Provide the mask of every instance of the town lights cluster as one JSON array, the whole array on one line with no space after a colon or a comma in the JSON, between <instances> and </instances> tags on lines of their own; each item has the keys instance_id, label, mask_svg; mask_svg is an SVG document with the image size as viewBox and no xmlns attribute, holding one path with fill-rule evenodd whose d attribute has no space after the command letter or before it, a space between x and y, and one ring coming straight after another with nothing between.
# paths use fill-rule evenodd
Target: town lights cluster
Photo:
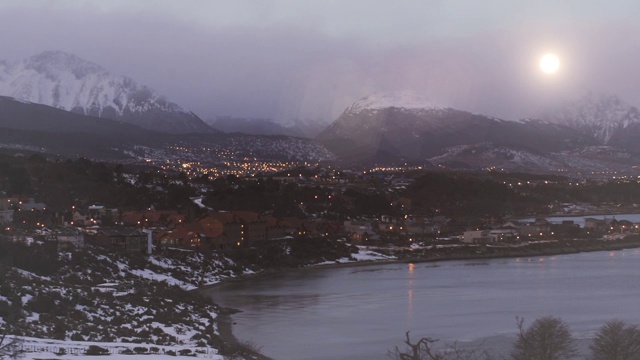
<instances>
[{"instance_id":1,"label":"town lights cluster","mask_svg":"<svg viewBox=\"0 0 640 360\"><path fill-rule=\"evenodd\" d=\"M424 166L414 166L404 165L406 166L386 167L375 167L368 170L363 171L364 174L370 173L381 172L398 172L416 170L422 170Z\"/></svg>"}]
</instances>

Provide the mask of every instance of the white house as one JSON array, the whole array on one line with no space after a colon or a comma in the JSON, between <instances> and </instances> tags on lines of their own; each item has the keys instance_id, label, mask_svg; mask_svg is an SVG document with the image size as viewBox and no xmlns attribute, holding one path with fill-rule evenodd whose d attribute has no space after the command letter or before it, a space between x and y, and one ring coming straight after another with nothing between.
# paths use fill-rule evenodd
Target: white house
<instances>
[{"instance_id":1,"label":"white house","mask_svg":"<svg viewBox=\"0 0 640 360\"><path fill-rule=\"evenodd\" d=\"M51 232L50 239L58 242L59 246L63 247L68 245L72 245L76 248L80 248L84 246L85 240L85 234L77 228L73 227L63 227Z\"/></svg>"},{"instance_id":2,"label":"white house","mask_svg":"<svg viewBox=\"0 0 640 360\"><path fill-rule=\"evenodd\" d=\"M14 214L14 210L10 208L10 204L9 200L4 198L0 198L0 224L6 224L11 223L13 222Z\"/></svg>"},{"instance_id":3,"label":"white house","mask_svg":"<svg viewBox=\"0 0 640 360\"><path fill-rule=\"evenodd\" d=\"M463 238L462 242L469 244L478 244L495 243L504 241L512 238L517 236L517 230L509 228L505 228L501 229L485 230L468 231L464 232Z\"/></svg>"},{"instance_id":4,"label":"white house","mask_svg":"<svg viewBox=\"0 0 640 360\"><path fill-rule=\"evenodd\" d=\"M465 231L463 235L463 243L469 244L493 242L493 240L490 236L490 230L476 230L474 231Z\"/></svg>"}]
</instances>

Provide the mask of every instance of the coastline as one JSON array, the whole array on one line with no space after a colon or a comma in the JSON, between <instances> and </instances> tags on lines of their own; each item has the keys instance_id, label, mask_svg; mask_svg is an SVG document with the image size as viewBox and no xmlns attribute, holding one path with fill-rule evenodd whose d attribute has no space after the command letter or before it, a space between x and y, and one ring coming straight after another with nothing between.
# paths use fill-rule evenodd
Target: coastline
<instances>
[{"instance_id":1,"label":"coastline","mask_svg":"<svg viewBox=\"0 0 640 360\"><path fill-rule=\"evenodd\" d=\"M542 214L534 216L515 217L516 220L521 219L541 218L558 217L576 217L601 216L605 216L628 215L640 215L635 208L634 211L617 210L605 211L592 211L576 213L562 213L546 214Z\"/></svg>"},{"instance_id":2,"label":"coastline","mask_svg":"<svg viewBox=\"0 0 640 360\"><path fill-rule=\"evenodd\" d=\"M612 242L605 242L601 240L566 240L567 245L569 241L585 241L594 242L598 241L602 246L592 246L564 248L548 248L542 244L541 249L531 249L527 247L532 245L517 247L487 247L496 250L496 253L478 253L458 254L449 256L415 257L411 256L388 259L370 260L360 260L345 262L338 262L326 264L312 264L307 266L295 268L280 268L268 269L249 274L225 278L218 282L213 284L205 285L193 290L199 292L213 290L224 286L228 284L242 282L247 280L271 276L286 271L308 271L326 269L359 267L377 265L419 263L425 263L445 261L458 261L484 259L519 258L524 258L542 256L568 255L586 252L609 251L617 251L627 249L640 248L640 239L621 243ZM510 250L505 252L498 252L501 250ZM553 245L552 242L546 245Z\"/></svg>"},{"instance_id":3,"label":"coastline","mask_svg":"<svg viewBox=\"0 0 640 360\"><path fill-rule=\"evenodd\" d=\"M472 252L465 254L452 254L448 256L416 257L401 257L393 259L365 260L346 262L338 262L330 264L312 265L296 268L289 268L269 269L254 273L231 278L227 278L215 284L207 285L194 290L200 292L205 292L204 295L209 296L206 292L213 291L230 284L246 281L252 279L267 277L286 271L307 271L340 268L350 268L379 265L419 263L428 263L446 261L457 261L487 259L526 258L545 256L568 255L588 252L611 251L640 248L640 240L627 241L620 243L597 240L574 240L586 242L585 244L573 243L574 246L564 247L554 247L558 243L537 244L539 249L532 249L528 246L518 247L493 247L495 252L484 253ZM230 308L223 308L217 317L218 330L223 341L235 347L240 347L252 352L255 359L262 360L273 360L259 352L259 348L255 350L253 344L247 344L236 338L233 332L233 314L243 310ZM501 339L496 342L504 344L505 338L501 336L496 336ZM469 343L477 345L476 340ZM475 250L470 247L465 250Z\"/></svg>"},{"instance_id":4,"label":"coastline","mask_svg":"<svg viewBox=\"0 0 640 360\"><path fill-rule=\"evenodd\" d=\"M244 359L267 360L275 360L265 355L260 353L260 348L253 345L253 344L244 342L235 337L232 331L233 320L230 316L238 310L227 308L221 308L221 310L216 318L216 323L220 338L224 341L226 347L235 355L241 355Z\"/></svg>"},{"instance_id":5,"label":"coastline","mask_svg":"<svg viewBox=\"0 0 640 360\"><path fill-rule=\"evenodd\" d=\"M497 334L485 336L477 339L466 341L459 341L455 343L461 348L472 351L485 351L498 359L507 359L513 348L514 343L517 341L518 333L514 323L514 329L512 334ZM574 337L574 343L579 354L579 356L586 356L589 352L589 346L592 344L593 338L580 338ZM436 344L442 346L451 344Z\"/></svg>"}]
</instances>

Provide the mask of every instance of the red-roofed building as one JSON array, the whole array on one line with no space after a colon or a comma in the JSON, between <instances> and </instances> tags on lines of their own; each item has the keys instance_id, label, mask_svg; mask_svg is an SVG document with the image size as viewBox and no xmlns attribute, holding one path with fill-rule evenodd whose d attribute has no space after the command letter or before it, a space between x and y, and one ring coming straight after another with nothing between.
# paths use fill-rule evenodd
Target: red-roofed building
<instances>
[{"instance_id":1,"label":"red-roofed building","mask_svg":"<svg viewBox=\"0 0 640 360\"><path fill-rule=\"evenodd\" d=\"M177 211L169 210L148 210L144 211L130 211L124 212L121 216L121 221L125 226L148 227L172 227L184 223L186 219L185 215L178 214Z\"/></svg>"},{"instance_id":2,"label":"red-roofed building","mask_svg":"<svg viewBox=\"0 0 640 360\"><path fill-rule=\"evenodd\" d=\"M243 246L258 241L263 241L269 239L281 238L285 236L285 227L279 223L278 219L271 216L264 216L258 213L246 211L228 212L221 211L207 214L192 222L176 226L174 230L165 233L158 238L161 245L218 249L225 249L235 246Z\"/></svg>"}]
</instances>

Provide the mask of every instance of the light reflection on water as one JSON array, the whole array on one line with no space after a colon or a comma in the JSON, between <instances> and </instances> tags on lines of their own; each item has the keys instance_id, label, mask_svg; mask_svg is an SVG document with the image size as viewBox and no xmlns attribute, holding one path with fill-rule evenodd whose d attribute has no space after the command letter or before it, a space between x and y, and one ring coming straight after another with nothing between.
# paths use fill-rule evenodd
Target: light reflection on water
<instances>
[{"instance_id":1,"label":"light reflection on water","mask_svg":"<svg viewBox=\"0 0 640 360\"><path fill-rule=\"evenodd\" d=\"M640 249L545 257L407 264L373 265L368 267L327 269L296 272L231 284L213 291L214 299L223 305L244 310L234 316L234 332L240 339L253 341L262 346L264 353L278 359L385 359L387 350L400 343L407 329L417 336L429 336L445 340L468 340L498 334L515 334L515 317L520 316L528 320L547 315L561 316L579 336L587 336L608 320L616 318L640 325L640 310L637 305L640 298Z\"/></svg>"},{"instance_id":2,"label":"light reflection on water","mask_svg":"<svg viewBox=\"0 0 640 360\"><path fill-rule=\"evenodd\" d=\"M412 319L413 315L413 311L414 289L414 284L415 268L415 264L413 263L409 263L408 266L408 294L407 317Z\"/></svg>"}]
</instances>

